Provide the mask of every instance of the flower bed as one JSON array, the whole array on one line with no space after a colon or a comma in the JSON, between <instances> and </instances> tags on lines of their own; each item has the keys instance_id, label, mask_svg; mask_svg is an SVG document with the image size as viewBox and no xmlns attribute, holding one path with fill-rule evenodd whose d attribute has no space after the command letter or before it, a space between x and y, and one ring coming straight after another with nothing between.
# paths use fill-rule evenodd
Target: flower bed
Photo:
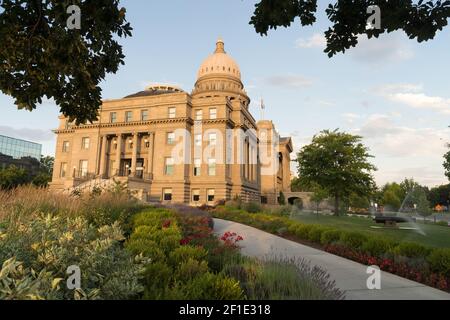
<instances>
[{"instance_id":1,"label":"flower bed","mask_svg":"<svg viewBox=\"0 0 450 320\"><path fill-rule=\"evenodd\" d=\"M415 243L404 242L400 243L390 240L355 232L342 231L327 226L303 224L282 216L263 214L251 214L243 210L221 206L212 211L214 217L233 221L251 226L264 231L286 237L293 240L313 245L331 253L368 265L377 265L383 270L445 291L450 292L450 249L429 248Z\"/></svg>"}]
</instances>

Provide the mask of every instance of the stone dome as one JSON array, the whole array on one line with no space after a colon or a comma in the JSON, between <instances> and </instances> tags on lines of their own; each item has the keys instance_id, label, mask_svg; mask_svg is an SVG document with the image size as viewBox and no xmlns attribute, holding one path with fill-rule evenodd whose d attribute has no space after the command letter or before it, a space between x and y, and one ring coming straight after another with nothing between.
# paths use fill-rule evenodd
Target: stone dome
<instances>
[{"instance_id":1,"label":"stone dome","mask_svg":"<svg viewBox=\"0 0 450 320\"><path fill-rule=\"evenodd\" d=\"M197 79L212 75L218 76L219 75L225 75L237 78L240 82L241 76L240 69L238 65L231 56L226 53L224 47L224 43L222 39L219 39L216 44L216 49L214 53L204 60L200 67L197 75Z\"/></svg>"}]
</instances>

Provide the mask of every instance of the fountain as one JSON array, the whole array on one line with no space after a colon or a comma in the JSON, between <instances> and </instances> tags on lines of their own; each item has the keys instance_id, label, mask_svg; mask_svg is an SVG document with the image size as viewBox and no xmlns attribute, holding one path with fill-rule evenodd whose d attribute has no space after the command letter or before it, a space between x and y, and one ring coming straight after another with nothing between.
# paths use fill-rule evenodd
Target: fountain
<instances>
[{"instance_id":1,"label":"fountain","mask_svg":"<svg viewBox=\"0 0 450 320\"><path fill-rule=\"evenodd\" d=\"M371 210L374 222L378 224L383 224L385 229L386 228L406 230L413 230L423 235L426 235L417 223L416 218L412 215L420 214L421 210L428 210L428 209L420 197L421 197L420 192L417 192L416 187L406 195L400 208L397 212L391 211L386 211L380 212L378 209L378 204L374 203L373 208L376 210ZM412 224L412 227L400 227L397 225L401 223L407 223ZM375 228L380 228L378 227L372 227Z\"/></svg>"}]
</instances>

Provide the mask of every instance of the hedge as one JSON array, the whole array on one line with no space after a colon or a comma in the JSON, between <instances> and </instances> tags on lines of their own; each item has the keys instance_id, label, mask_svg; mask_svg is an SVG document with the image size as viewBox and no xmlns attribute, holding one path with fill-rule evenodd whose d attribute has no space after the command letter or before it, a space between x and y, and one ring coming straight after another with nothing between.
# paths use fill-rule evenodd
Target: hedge
<instances>
[{"instance_id":1,"label":"hedge","mask_svg":"<svg viewBox=\"0 0 450 320\"><path fill-rule=\"evenodd\" d=\"M251 214L242 210L238 210L227 207L219 206L212 213L214 217L246 224L271 233L278 234L280 229L284 230L284 235L290 238L294 237L301 241L305 241L323 246L326 251L328 246L339 246L355 252L361 252L361 254L372 256L376 260L378 259L389 258L400 263L406 262L412 269L420 265L426 265L426 270L421 269L420 272L429 273L429 277L434 278L438 277L445 279L440 281L439 288L449 290L450 286L450 248L434 248L428 247L415 243L403 242L399 243L395 241L375 236L369 236L360 232L346 231L320 225L310 224L306 224L292 220L287 217L280 215L257 213L259 214ZM346 250L342 250L338 252L346 252ZM352 259L352 256L346 258ZM430 285L435 284L426 283Z\"/></svg>"}]
</instances>

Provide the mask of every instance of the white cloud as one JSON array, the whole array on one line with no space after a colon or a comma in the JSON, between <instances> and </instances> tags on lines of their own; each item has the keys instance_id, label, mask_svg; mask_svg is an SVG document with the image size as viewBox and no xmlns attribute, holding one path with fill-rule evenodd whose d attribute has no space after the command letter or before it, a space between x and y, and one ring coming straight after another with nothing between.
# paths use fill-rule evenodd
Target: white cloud
<instances>
[{"instance_id":1,"label":"white cloud","mask_svg":"<svg viewBox=\"0 0 450 320\"><path fill-rule=\"evenodd\" d=\"M428 95L423 92L423 86L415 84L386 84L388 85L381 86L375 89L375 92L392 102L399 103L411 108L435 111L445 115L450 115L450 98L441 97Z\"/></svg>"},{"instance_id":2,"label":"white cloud","mask_svg":"<svg viewBox=\"0 0 450 320\"><path fill-rule=\"evenodd\" d=\"M361 127L353 130L370 143L373 151L378 155L384 155L392 157L422 157L437 158L441 159L446 150L446 142L450 140L450 129L420 128L413 128L404 126L400 126L394 123L389 115L376 114L368 117Z\"/></svg>"},{"instance_id":3,"label":"white cloud","mask_svg":"<svg viewBox=\"0 0 450 320\"><path fill-rule=\"evenodd\" d=\"M311 37L306 39L302 38L297 39L295 43L296 47L299 48L318 48L325 49L326 45L326 39L324 35L322 34L316 33L311 36Z\"/></svg>"},{"instance_id":4,"label":"white cloud","mask_svg":"<svg viewBox=\"0 0 450 320\"><path fill-rule=\"evenodd\" d=\"M41 129L21 128L15 128L8 126L0 126L0 134L20 139L28 140L36 142L43 142L52 141L55 137L54 133L50 129L46 130Z\"/></svg>"},{"instance_id":5,"label":"white cloud","mask_svg":"<svg viewBox=\"0 0 450 320\"><path fill-rule=\"evenodd\" d=\"M266 79L267 84L274 86L278 86L287 88L291 88L296 89L310 87L313 83L313 81L300 75L276 75L270 77Z\"/></svg>"},{"instance_id":6,"label":"white cloud","mask_svg":"<svg viewBox=\"0 0 450 320\"><path fill-rule=\"evenodd\" d=\"M348 124L352 124L354 123L361 118L361 116L357 114L353 113L344 113L346 114L342 114L342 116Z\"/></svg>"},{"instance_id":7,"label":"white cloud","mask_svg":"<svg viewBox=\"0 0 450 320\"><path fill-rule=\"evenodd\" d=\"M358 43L355 48L352 48L349 52L351 57L358 61L366 63L379 65L385 63L389 63L402 61L412 59L414 56L414 52L406 39L402 39L398 33L393 33L391 34L382 35L378 38L374 38L368 39L366 35L360 35L358 38Z\"/></svg>"}]
</instances>

